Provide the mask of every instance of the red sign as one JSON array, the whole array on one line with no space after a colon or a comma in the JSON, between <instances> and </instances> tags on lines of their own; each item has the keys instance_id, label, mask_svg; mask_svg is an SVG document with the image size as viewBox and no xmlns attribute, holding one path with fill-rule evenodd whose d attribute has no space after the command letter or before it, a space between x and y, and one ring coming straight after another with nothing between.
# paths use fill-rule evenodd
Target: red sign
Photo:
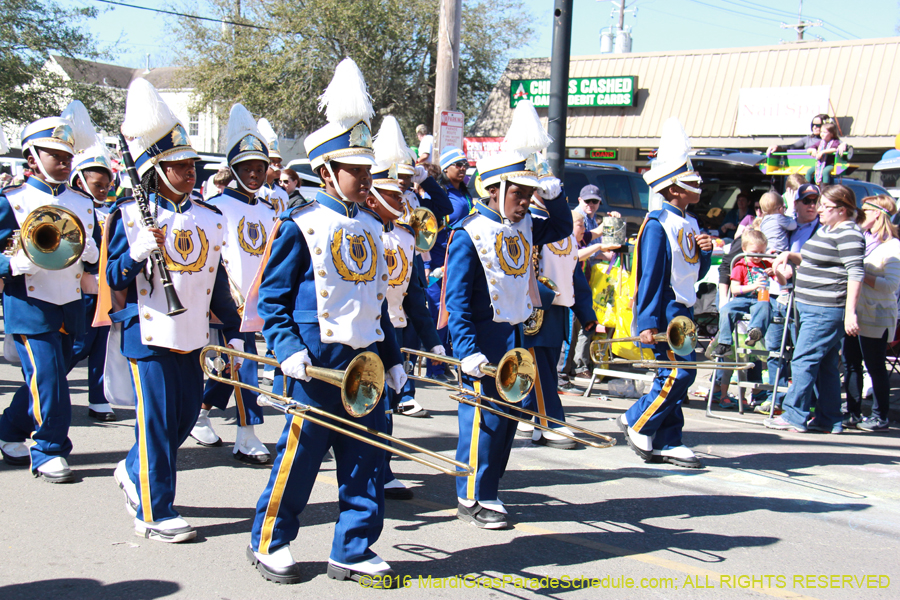
<instances>
[{"instance_id":1,"label":"red sign","mask_svg":"<svg viewBox=\"0 0 900 600\"><path fill-rule=\"evenodd\" d=\"M463 144L463 150L470 165L477 166L478 161L489 156L500 153L505 147L502 137L465 137Z\"/></svg>"}]
</instances>

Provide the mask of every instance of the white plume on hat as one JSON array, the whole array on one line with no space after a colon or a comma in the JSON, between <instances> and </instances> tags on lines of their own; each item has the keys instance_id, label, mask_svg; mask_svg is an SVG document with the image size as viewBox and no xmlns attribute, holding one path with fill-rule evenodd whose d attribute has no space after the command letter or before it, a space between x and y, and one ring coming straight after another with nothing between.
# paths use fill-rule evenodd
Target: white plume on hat
<instances>
[{"instance_id":1,"label":"white plume on hat","mask_svg":"<svg viewBox=\"0 0 900 600\"><path fill-rule=\"evenodd\" d=\"M127 92L125 117L121 127L121 132L130 140L139 140L140 146L146 148L158 141L180 121L165 102L152 84L145 79L139 78L131 83Z\"/></svg>"},{"instance_id":2,"label":"white plume on hat","mask_svg":"<svg viewBox=\"0 0 900 600\"><path fill-rule=\"evenodd\" d=\"M651 164L652 168L656 163L665 164L674 163L679 161L684 162L692 148L690 139L680 121L677 117L671 117L663 123L660 145L656 158Z\"/></svg>"},{"instance_id":3,"label":"white plume on hat","mask_svg":"<svg viewBox=\"0 0 900 600\"><path fill-rule=\"evenodd\" d=\"M67 106L60 115L62 119L67 119L71 124L74 137L74 149L76 153L82 152L96 143L97 133L86 108L80 100L72 100Z\"/></svg>"},{"instance_id":4,"label":"white plume on hat","mask_svg":"<svg viewBox=\"0 0 900 600\"><path fill-rule=\"evenodd\" d=\"M0 126L0 153L4 154L8 152L9 148L8 144L8 140L2 126Z\"/></svg>"},{"instance_id":5,"label":"white plume on hat","mask_svg":"<svg viewBox=\"0 0 900 600\"><path fill-rule=\"evenodd\" d=\"M520 151L525 157L548 147L553 140L544 128L533 104L530 100L520 100L515 108L511 124L504 140L507 150Z\"/></svg>"},{"instance_id":6,"label":"white plume on hat","mask_svg":"<svg viewBox=\"0 0 900 600\"><path fill-rule=\"evenodd\" d=\"M263 139L266 143L268 147L270 156L280 157L279 139L277 134L269 121L265 118L260 118L257 124L258 130Z\"/></svg>"},{"instance_id":7,"label":"white plume on hat","mask_svg":"<svg viewBox=\"0 0 900 600\"><path fill-rule=\"evenodd\" d=\"M373 170L377 172L389 169L394 165L410 160L415 161L415 155L406 143L402 131L396 118L390 115L384 118L380 128L373 141L373 151L375 156L376 164Z\"/></svg>"},{"instance_id":8,"label":"white plume on hat","mask_svg":"<svg viewBox=\"0 0 900 600\"><path fill-rule=\"evenodd\" d=\"M349 57L342 60L336 68L333 78L324 92L319 98L318 107L320 111L325 110L326 117L329 123L337 123L346 129L361 120L370 126L374 111L363 75L355 62Z\"/></svg>"}]
</instances>

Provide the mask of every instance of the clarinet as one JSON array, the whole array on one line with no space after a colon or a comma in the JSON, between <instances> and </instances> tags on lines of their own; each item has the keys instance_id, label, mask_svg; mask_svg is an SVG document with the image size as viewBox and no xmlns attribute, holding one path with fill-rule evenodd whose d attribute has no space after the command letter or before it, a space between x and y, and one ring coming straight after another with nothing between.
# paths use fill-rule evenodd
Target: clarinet
<instances>
[{"instance_id":1,"label":"clarinet","mask_svg":"<svg viewBox=\"0 0 900 600\"><path fill-rule=\"evenodd\" d=\"M120 132L119 139L123 161L132 184L132 190L140 211L143 225L147 227L158 228L158 225L149 208L149 200L138 176L133 158L128 148L126 138ZM159 272L167 302L167 316L174 316L182 313L187 310L182 304L179 299L161 251L157 246L150 255L153 267Z\"/></svg>"}]
</instances>

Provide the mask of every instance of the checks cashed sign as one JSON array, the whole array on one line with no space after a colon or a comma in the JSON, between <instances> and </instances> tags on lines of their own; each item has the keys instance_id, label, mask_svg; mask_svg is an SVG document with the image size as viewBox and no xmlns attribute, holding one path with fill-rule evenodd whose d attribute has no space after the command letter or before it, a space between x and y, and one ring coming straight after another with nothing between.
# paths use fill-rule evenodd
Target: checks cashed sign
<instances>
[{"instance_id":1,"label":"checks cashed sign","mask_svg":"<svg viewBox=\"0 0 900 600\"><path fill-rule=\"evenodd\" d=\"M632 76L612 77L570 78L568 86L568 107L617 107L636 106L637 96L637 77ZM530 99L536 107L548 107L550 95L550 79L538 79L536 80L512 80L510 91L510 107L514 107L521 99Z\"/></svg>"}]
</instances>

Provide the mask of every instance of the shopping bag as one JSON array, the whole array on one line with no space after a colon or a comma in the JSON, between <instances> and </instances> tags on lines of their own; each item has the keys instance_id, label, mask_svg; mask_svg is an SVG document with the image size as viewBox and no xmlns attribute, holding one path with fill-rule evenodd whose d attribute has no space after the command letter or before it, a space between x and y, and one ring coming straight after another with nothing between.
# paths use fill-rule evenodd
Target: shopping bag
<instances>
[{"instance_id":1,"label":"shopping bag","mask_svg":"<svg viewBox=\"0 0 900 600\"><path fill-rule=\"evenodd\" d=\"M592 265L590 271L589 284L592 291L593 307L597 316L598 324L607 327L616 327L616 308L615 304L617 287L621 284L621 271L617 260L615 264L599 263Z\"/></svg>"},{"instance_id":2,"label":"shopping bag","mask_svg":"<svg viewBox=\"0 0 900 600\"><path fill-rule=\"evenodd\" d=\"M621 284L616 288L615 303L615 314L616 320L614 338L632 337L631 328L633 317L634 293L636 281L636 270L632 261L632 268L630 272L620 269L623 276ZM654 355L651 349L645 348L642 353L640 349L634 342L612 342L611 347L612 354L628 360L638 360L642 359L653 360Z\"/></svg>"}]
</instances>

